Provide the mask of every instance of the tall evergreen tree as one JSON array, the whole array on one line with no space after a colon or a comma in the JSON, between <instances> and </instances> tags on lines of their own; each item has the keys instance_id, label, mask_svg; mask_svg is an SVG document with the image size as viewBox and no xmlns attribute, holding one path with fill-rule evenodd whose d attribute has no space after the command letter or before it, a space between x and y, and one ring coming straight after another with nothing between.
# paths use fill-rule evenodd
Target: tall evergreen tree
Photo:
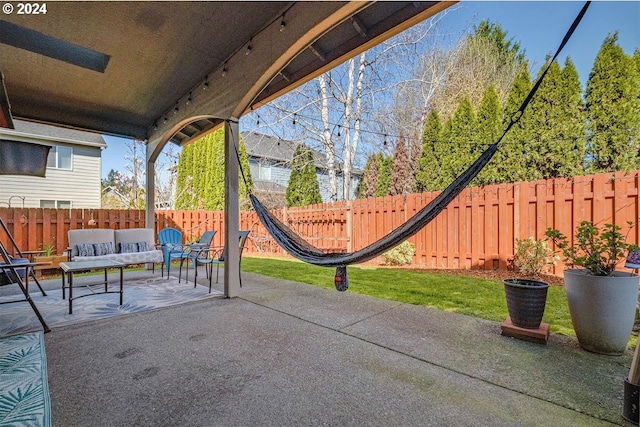
<instances>
[{"instance_id":1,"label":"tall evergreen tree","mask_svg":"<svg viewBox=\"0 0 640 427\"><path fill-rule=\"evenodd\" d=\"M385 156L381 153L377 154L378 171L378 175L376 183L376 190L373 196L378 197L387 196L389 192L393 159L389 156Z\"/></svg>"},{"instance_id":2,"label":"tall evergreen tree","mask_svg":"<svg viewBox=\"0 0 640 427\"><path fill-rule=\"evenodd\" d=\"M301 144L297 146L293 156L291 167L292 168L286 192L286 197L287 207L298 206L303 206L320 203L322 202L316 171L315 163L312 150L306 146Z\"/></svg>"},{"instance_id":3,"label":"tall evergreen tree","mask_svg":"<svg viewBox=\"0 0 640 427\"><path fill-rule=\"evenodd\" d=\"M510 177L505 182L518 182L534 180L537 172L531 171L527 166L526 162L527 152L531 150L532 136L531 109L527 108L517 122L504 137L499 148L499 152L496 156L500 155L497 165L499 176ZM518 111L532 87L531 78L528 69L528 63L525 62L515 79L508 95L503 114L503 126L505 130L511 121L518 119Z\"/></svg>"},{"instance_id":4,"label":"tall evergreen tree","mask_svg":"<svg viewBox=\"0 0 640 427\"><path fill-rule=\"evenodd\" d=\"M224 152L224 131L220 129L205 136L183 148L178 167L176 209L200 209L219 210L224 209L224 177L225 173ZM252 183L248 163L248 158L243 141L240 141L239 152L242 166L250 188L252 187ZM239 180L239 194L241 199L245 199L248 191L243 180Z\"/></svg>"},{"instance_id":5,"label":"tall evergreen tree","mask_svg":"<svg viewBox=\"0 0 640 427\"><path fill-rule=\"evenodd\" d=\"M485 92L478 108L475 136L475 140L478 144L473 144L473 150L470 151L474 157L478 157L483 150L490 144L496 141L502 132L502 110L497 93L494 86L490 85ZM471 185L484 185L502 182L507 178L500 175L497 165L501 160L502 153L498 152L473 181Z\"/></svg>"},{"instance_id":6,"label":"tall evergreen tree","mask_svg":"<svg viewBox=\"0 0 640 427\"><path fill-rule=\"evenodd\" d=\"M442 144L438 144L437 150L440 161L440 172L436 178L435 183L436 190L441 190L445 188L462 172L473 162L474 154L480 150L475 140L476 122L475 114L469 98L465 97L460 103L451 118L446 121L443 129Z\"/></svg>"},{"instance_id":7,"label":"tall evergreen tree","mask_svg":"<svg viewBox=\"0 0 640 427\"><path fill-rule=\"evenodd\" d=\"M442 135L442 124L437 111L433 108L426 119L422 135L422 149L416 176L416 190L419 192L432 191L437 189L435 184L441 168L439 161L439 156L441 153L437 151L437 148L444 145L441 139Z\"/></svg>"},{"instance_id":8,"label":"tall evergreen tree","mask_svg":"<svg viewBox=\"0 0 640 427\"><path fill-rule=\"evenodd\" d=\"M624 171L640 168L640 157L638 147L640 140L640 79L638 71L637 61L626 55L617 43L618 32L607 35L597 55L587 83L586 92L586 104L589 130L588 149L591 172Z\"/></svg>"},{"instance_id":9,"label":"tall evergreen tree","mask_svg":"<svg viewBox=\"0 0 640 427\"><path fill-rule=\"evenodd\" d=\"M532 138L531 143L527 150L525 161L527 167L534 175L533 179L547 179L557 177L570 177L580 172L578 164L581 151L579 147L580 131L580 112L580 102L578 98L580 93L580 87L575 69L569 60L569 71L564 72L555 60L550 66L548 71L529 107L531 111Z\"/></svg>"},{"instance_id":10,"label":"tall evergreen tree","mask_svg":"<svg viewBox=\"0 0 640 427\"><path fill-rule=\"evenodd\" d=\"M558 123L559 131L558 137L563 143L563 149L560 155L564 157L563 167L559 172L559 176L571 177L584 174L585 168L586 136L586 118L584 102L582 96L582 90L578 73L570 57L566 57L565 64L561 76L561 90L560 103L564 108L564 115L565 119Z\"/></svg>"},{"instance_id":11,"label":"tall evergreen tree","mask_svg":"<svg viewBox=\"0 0 640 427\"><path fill-rule=\"evenodd\" d=\"M196 206L195 200L194 175L192 170L194 150L193 150L192 144L183 148L181 152L177 166L176 195L175 205L176 209L187 209Z\"/></svg>"},{"instance_id":12,"label":"tall evergreen tree","mask_svg":"<svg viewBox=\"0 0 640 427\"><path fill-rule=\"evenodd\" d=\"M391 176L391 180L389 188L389 195L398 195L410 193L413 187L413 182L411 178L411 165L408 153L407 143L403 135L401 135L397 143L394 151Z\"/></svg>"}]
</instances>

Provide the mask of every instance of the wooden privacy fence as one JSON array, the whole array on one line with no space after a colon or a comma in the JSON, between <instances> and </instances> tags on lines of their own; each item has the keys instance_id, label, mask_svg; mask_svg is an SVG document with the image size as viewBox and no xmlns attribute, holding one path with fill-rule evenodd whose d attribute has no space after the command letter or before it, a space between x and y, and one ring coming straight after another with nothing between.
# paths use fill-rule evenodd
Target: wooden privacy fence
<instances>
[{"instance_id":1,"label":"wooden privacy fence","mask_svg":"<svg viewBox=\"0 0 640 427\"><path fill-rule=\"evenodd\" d=\"M414 264L428 268L505 269L513 255L515 238L543 238L547 227L558 228L564 235L571 236L581 220L592 220L595 224L616 223L628 237L627 242L640 243L640 227L628 228L626 221L637 223L640 216L638 171L613 173L521 183L467 188L434 220L409 240L416 249ZM324 250L340 252L357 250L378 240L412 216L436 196L436 192L400 196L391 196L275 210L275 215L311 243ZM59 254L67 247L67 233L69 229L94 227L129 228L144 226L144 211L35 209L0 208L0 217L4 219L22 250L40 250L43 244L54 243ZM218 230L213 243L220 246L224 241L224 213L219 211L156 211L156 231L168 226L180 229L187 240L195 240L206 230ZM251 230L247 251L265 254L282 254L253 212L245 211L240 214L240 228ZM563 267L560 262L554 273L560 275ZM5 235L0 237L6 245Z\"/></svg>"}]
</instances>

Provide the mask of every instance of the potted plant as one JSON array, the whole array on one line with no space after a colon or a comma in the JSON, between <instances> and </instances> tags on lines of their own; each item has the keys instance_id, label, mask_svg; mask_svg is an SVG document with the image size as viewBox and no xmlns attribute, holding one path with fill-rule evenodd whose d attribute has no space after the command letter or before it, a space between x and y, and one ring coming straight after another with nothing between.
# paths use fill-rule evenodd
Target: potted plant
<instances>
[{"instance_id":1,"label":"potted plant","mask_svg":"<svg viewBox=\"0 0 640 427\"><path fill-rule=\"evenodd\" d=\"M564 263L570 267L564 271L565 290L567 297L572 323L581 347L589 351L611 355L619 355L625 351L633 326L638 298L639 277L635 274L615 270L617 264L625 258L628 252L639 249L636 245L626 243L626 236L622 235L619 226L612 224L605 224L602 228L598 228L589 221L582 221L576 231L573 246L566 237L556 229L547 229L546 234L562 252L565 258ZM630 229L633 223L628 222Z\"/></svg>"},{"instance_id":2,"label":"potted plant","mask_svg":"<svg viewBox=\"0 0 640 427\"><path fill-rule=\"evenodd\" d=\"M544 268L554 263L554 255L548 245L546 240L538 240L530 237L526 239L516 239L514 259L514 267L526 278L509 278L503 280L509 317L514 326L527 329L539 329L546 305L547 293L549 285L540 279L540 275Z\"/></svg>"}]
</instances>

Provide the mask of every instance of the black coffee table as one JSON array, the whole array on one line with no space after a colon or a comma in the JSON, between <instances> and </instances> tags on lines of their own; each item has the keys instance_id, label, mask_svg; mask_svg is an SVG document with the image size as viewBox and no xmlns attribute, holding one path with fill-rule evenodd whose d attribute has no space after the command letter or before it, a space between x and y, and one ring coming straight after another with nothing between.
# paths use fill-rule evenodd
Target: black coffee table
<instances>
[{"instance_id":1,"label":"black coffee table","mask_svg":"<svg viewBox=\"0 0 640 427\"><path fill-rule=\"evenodd\" d=\"M65 300L65 276L68 275L69 289L69 314L72 314L72 303L74 299L97 294L112 293L120 293L120 305L123 305L123 269L125 264L109 260L93 260L91 261L78 261L64 262L60 263L60 267L63 271L62 276L62 296ZM73 297L73 277L74 273L91 271L94 270L104 270L104 281L86 285L82 285L89 289L91 293ZM108 291L107 269L118 268L120 271L120 287L119 291ZM92 288L98 285L104 285L104 291L96 291Z\"/></svg>"}]
</instances>

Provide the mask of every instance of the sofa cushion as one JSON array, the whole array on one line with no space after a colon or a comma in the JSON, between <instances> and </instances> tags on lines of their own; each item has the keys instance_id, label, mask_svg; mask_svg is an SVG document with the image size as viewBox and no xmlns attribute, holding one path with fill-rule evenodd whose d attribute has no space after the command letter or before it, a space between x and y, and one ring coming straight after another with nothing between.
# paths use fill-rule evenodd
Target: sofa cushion
<instances>
[{"instance_id":1,"label":"sofa cushion","mask_svg":"<svg viewBox=\"0 0 640 427\"><path fill-rule=\"evenodd\" d=\"M126 265L148 263L161 263L163 260L162 251L153 249L149 251L128 253L118 253L99 256L91 256L87 257L79 256L74 256L73 261L88 261L101 259L102 260L106 259L122 263Z\"/></svg>"}]
</instances>

